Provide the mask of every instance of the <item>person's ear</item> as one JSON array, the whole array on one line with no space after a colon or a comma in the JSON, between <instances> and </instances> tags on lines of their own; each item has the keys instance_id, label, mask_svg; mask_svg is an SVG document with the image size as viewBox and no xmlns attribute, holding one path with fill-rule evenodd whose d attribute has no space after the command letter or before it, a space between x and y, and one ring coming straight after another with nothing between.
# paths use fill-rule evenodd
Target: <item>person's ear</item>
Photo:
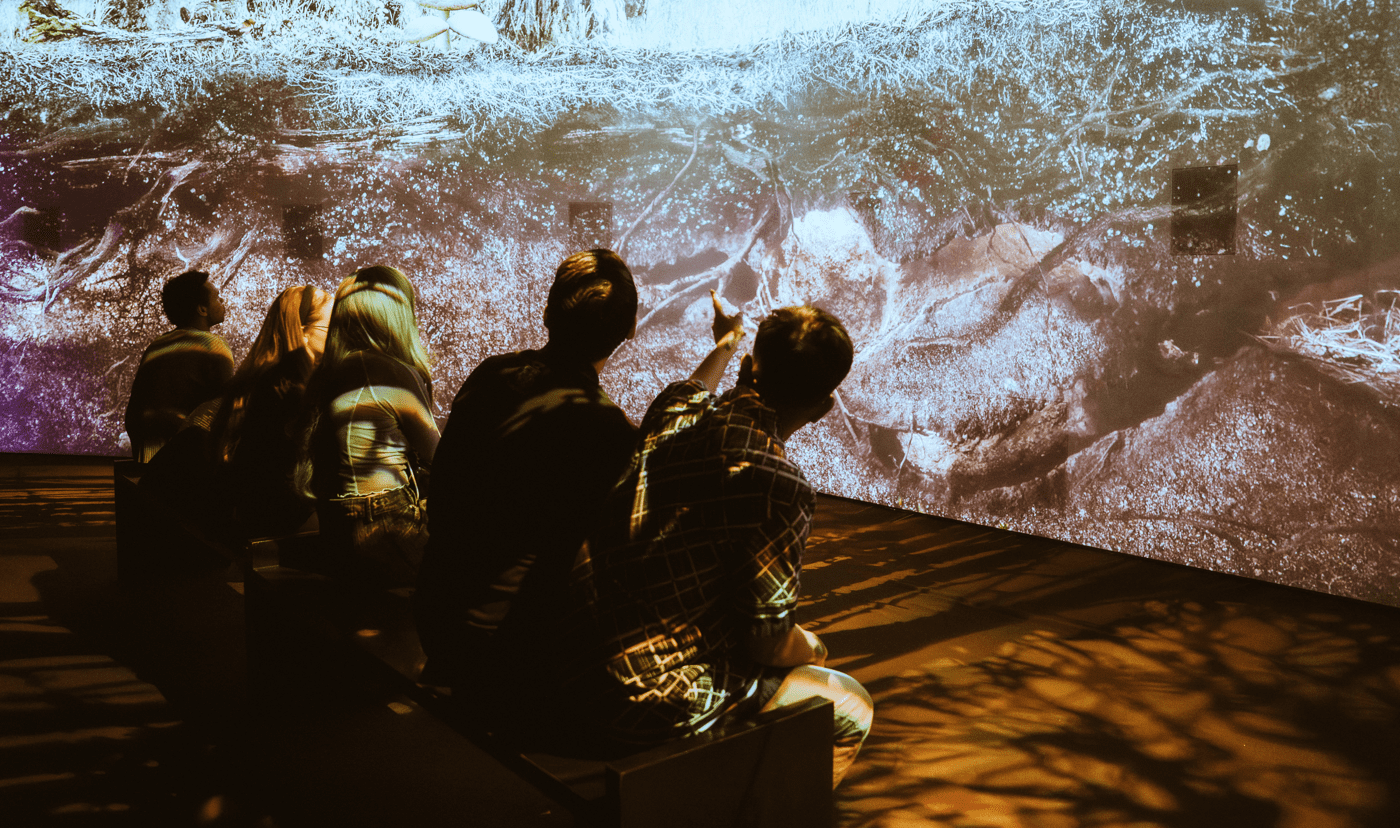
<instances>
[{"instance_id":1,"label":"person's ear","mask_svg":"<svg viewBox=\"0 0 1400 828\"><path fill-rule=\"evenodd\" d=\"M821 419L834 408L835 402L834 394L828 396L825 400L814 406L809 415L808 423L815 423Z\"/></svg>"},{"instance_id":2,"label":"person's ear","mask_svg":"<svg viewBox=\"0 0 1400 828\"><path fill-rule=\"evenodd\" d=\"M547 305L543 312L542 318L543 324L546 329L549 329L550 325L550 311Z\"/></svg>"}]
</instances>

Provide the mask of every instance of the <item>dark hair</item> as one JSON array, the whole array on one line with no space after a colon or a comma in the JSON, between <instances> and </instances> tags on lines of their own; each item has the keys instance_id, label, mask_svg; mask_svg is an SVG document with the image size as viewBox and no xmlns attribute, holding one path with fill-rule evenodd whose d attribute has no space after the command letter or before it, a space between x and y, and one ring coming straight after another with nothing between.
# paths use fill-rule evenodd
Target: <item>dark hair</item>
<instances>
[{"instance_id":1,"label":"dark hair","mask_svg":"<svg viewBox=\"0 0 1400 828\"><path fill-rule=\"evenodd\" d=\"M546 326L550 333L550 341L577 350L580 356L590 361L606 358L626 339L636 321L637 294L633 276L624 261L614 252L603 248L572 254L559 265L548 295L546 310Z\"/></svg>"},{"instance_id":2,"label":"dark hair","mask_svg":"<svg viewBox=\"0 0 1400 828\"><path fill-rule=\"evenodd\" d=\"M179 326L192 322L196 315L197 306L207 303L208 295L204 286L209 280L208 274L200 271L190 270L167 281L162 290L161 298L163 311L172 324Z\"/></svg>"},{"instance_id":3,"label":"dark hair","mask_svg":"<svg viewBox=\"0 0 1400 828\"><path fill-rule=\"evenodd\" d=\"M765 401L776 407L803 407L819 403L834 391L850 370L853 360L853 345L843 325L831 313L809 306L778 308L760 323L753 347L753 356L759 368L758 387Z\"/></svg>"}]
</instances>

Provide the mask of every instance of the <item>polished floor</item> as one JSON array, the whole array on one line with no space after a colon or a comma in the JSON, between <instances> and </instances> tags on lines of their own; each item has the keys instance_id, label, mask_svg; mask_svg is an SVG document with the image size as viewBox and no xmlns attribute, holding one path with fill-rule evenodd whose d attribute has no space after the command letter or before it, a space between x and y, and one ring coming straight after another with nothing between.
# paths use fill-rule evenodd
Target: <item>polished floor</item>
<instances>
[{"instance_id":1,"label":"polished floor","mask_svg":"<svg viewBox=\"0 0 1400 828\"><path fill-rule=\"evenodd\" d=\"M828 642L835 665L863 681L877 702L876 728L838 797L841 826L1230 826L1400 826L1400 610L841 500L822 498L804 572L802 618ZM292 825L309 820L257 804L235 767L260 760L245 740L241 595L217 577L124 589L117 586L110 462L9 455L0 458L0 825ZM388 729L413 717L360 715L322 736L322 754L348 760L327 764L307 797L332 796L363 824L408 825L380 791L353 801L364 780L327 780L341 771L367 773L354 754L414 751L442 733ZM539 813L538 824L559 824L558 816L512 787L520 812ZM472 809L462 825L501 825L506 812ZM457 773L446 759L435 764L445 781ZM480 796L508 789L496 780Z\"/></svg>"}]
</instances>

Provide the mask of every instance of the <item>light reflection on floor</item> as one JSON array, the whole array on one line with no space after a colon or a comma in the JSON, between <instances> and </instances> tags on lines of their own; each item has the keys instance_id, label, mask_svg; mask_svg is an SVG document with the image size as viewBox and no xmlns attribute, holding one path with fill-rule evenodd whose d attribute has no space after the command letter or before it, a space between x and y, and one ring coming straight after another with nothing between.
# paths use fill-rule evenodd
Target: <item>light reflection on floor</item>
<instances>
[{"instance_id":1,"label":"light reflection on floor","mask_svg":"<svg viewBox=\"0 0 1400 828\"><path fill-rule=\"evenodd\" d=\"M1388 826L1398 824L1395 796L1400 786L1400 612L1376 607L948 522L936 533L911 533L889 513L838 500L822 500L811 556L821 564L805 569L803 618L827 640L836 665L864 681L877 702L876 728L838 797L842 826L1064 826Z\"/></svg>"},{"instance_id":2,"label":"light reflection on floor","mask_svg":"<svg viewBox=\"0 0 1400 828\"><path fill-rule=\"evenodd\" d=\"M103 605L115 592L111 468L101 464L7 465L0 469L0 534L4 539L0 559L0 825L16 828L51 825L120 826L195 825L207 794L199 788L205 749L178 718L159 690L108 654L100 635L92 635ZM68 624L90 628L77 634Z\"/></svg>"}]
</instances>

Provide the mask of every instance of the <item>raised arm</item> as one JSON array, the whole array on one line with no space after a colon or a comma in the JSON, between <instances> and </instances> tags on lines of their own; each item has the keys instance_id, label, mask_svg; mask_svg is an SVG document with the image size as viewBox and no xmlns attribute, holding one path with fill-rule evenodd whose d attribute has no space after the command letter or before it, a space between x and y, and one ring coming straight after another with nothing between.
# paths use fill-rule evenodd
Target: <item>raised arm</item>
<instances>
[{"instance_id":1,"label":"raised arm","mask_svg":"<svg viewBox=\"0 0 1400 828\"><path fill-rule=\"evenodd\" d=\"M690 378L704 383L707 389L713 393L717 393L717 387L729 362L737 351L739 343L745 335L742 325L743 319L742 311L731 316L725 314L720 301L715 291L711 289L710 294L713 302L714 318L712 329L716 345L693 372Z\"/></svg>"}]
</instances>

